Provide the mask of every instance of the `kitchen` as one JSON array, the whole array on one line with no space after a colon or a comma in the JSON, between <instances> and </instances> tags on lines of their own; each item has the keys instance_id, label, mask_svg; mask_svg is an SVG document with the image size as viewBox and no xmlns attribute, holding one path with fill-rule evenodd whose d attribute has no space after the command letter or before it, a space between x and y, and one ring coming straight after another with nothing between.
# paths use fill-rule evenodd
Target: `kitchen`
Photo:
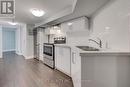
<instances>
[{"instance_id":1,"label":"kitchen","mask_svg":"<svg viewBox=\"0 0 130 87\"><path fill-rule=\"evenodd\" d=\"M22 21L15 25L8 25L17 27L17 31L16 33L17 37L16 44L16 52L12 53L2 54L1 50L3 46L1 42L2 42L2 32L3 26L7 26L8 24L0 25L0 86L3 87L20 87L82 87L130 87L130 66L130 5L130 0L57 0L53 1L49 0L41 0L37 1L33 0L26 0L22 1L20 0L16 0L16 16L11 23L15 24L15 21ZM25 7L21 6L21 5L25 4Z\"/></svg>"},{"instance_id":2,"label":"kitchen","mask_svg":"<svg viewBox=\"0 0 130 87\"><path fill-rule=\"evenodd\" d=\"M38 58L43 61L46 65L63 73L71 77L73 82L74 87L120 87L124 86L125 87L129 87L129 78L130 80L129 74L128 74L130 70L129 66L130 62L129 61L130 55L129 50L130 52L130 45L129 47L130 41L128 37L129 37L129 26L127 25L129 20L129 15L125 15L129 13L128 9L129 9L128 3L126 6L127 0L125 3L121 0L117 1L113 1L106 5L96 13L90 18L86 16L83 16L74 18L67 20L65 20L71 16L65 17L55 20L57 21L50 22L50 26L46 25L48 27L42 28L38 28L41 33L44 36L38 38L44 38L44 41L41 43L42 44L40 48L42 48L43 47L43 50L41 50L40 55L42 55ZM53 42L53 57L51 61L46 60L47 58L48 57L43 54L44 49L43 42L50 44L50 46ZM127 26L127 29L125 30L124 31L124 27ZM120 10L121 9L124 11L120 12ZM124 7L121 6L123 5Z\"/></svg>"}]
</instances>

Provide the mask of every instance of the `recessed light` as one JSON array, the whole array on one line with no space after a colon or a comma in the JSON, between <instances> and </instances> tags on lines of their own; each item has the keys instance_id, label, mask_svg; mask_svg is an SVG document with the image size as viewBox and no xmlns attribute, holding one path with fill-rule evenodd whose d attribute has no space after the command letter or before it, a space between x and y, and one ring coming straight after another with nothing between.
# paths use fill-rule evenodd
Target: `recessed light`
<instances>
[{"instance_id":1,"label":"recessed light","mask_svg":"<svg viewBox=\"0 0 130 87\"><path fill-rule=\"evenodd\" d=\"M17 25L19 23L13 22L7 22L11 25Z\"/></svg>"},{"instance_id":2,"label":"recessed light","mask_svg":"<svg viewBox=\"0 0 130 87\"><path fill-rule=\"evenodd\" d=\"M70 26L74 23L68 23L69 27Z\"/></svg>"},{"instance_id":3,"label":"recessed light","mask_svg":"<svg viewBox=\"0 0 130 87\"><path fill-rule=\"evenodd\" d=\"M54 29L57 29L58 27L59 26L54 26Z\"/></svg>"},{"instance_id":4,"label":"recessed light","mask_svg":"<svg viewBox=\"0 0 130 87\"><path fill-rule=\"evenodd\" d=\"M61 30L57 30L57 33L60 34L61 34Z\"/></svg>"},{"instance_id":5,"label":"recessed light","mask_svg":"<svg viewBox=\"0 0 130 87\"><path fill-rule=\"evenodd\" d=\"M111 28L109 27L105 27L106 30L109 30Z\"/></svg>"},{"instance_id":6,"label":"recessed light","mask_svg":"<svg viewBox=\"0 0 130 87\"><path fill-rule=\"evenodd\" d=\"M31 9L30 11L34 16L39 17L43 16L45 13L43 10L34 8L35 9Z\"/></svg>"}]
</instances>

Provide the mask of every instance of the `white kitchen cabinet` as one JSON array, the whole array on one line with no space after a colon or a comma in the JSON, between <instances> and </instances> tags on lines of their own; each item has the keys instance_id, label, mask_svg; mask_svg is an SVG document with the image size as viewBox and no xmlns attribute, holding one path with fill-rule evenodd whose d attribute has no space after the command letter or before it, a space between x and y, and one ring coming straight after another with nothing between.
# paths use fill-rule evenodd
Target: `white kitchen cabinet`
<instances>
[{"instance_id":1,"label":"white kitchen cabinet","mask_svg":"<svg viewBox=\"0 0 130 87\"><path fill-rule=\"evenodd\" d=\"M81 31L79 32L84 31L88 31L89 30L88 27L89 29L88 24L88 19L85 17L81 17L83 18L80 18L73 20L69 22L68 21L68 25L70 23L72 24L67 26L69 26L69 31L67 32L73 32L71 33L75 32L77 32Z\"/></svg>"},{"instance_id":2,"label":"white kitchen cabinet","mask_svg":"<svg viewBox=\"0 0 130 87\"><path fill-rule=\"evenodd\" d=\"M70 27L69 27L68 23L62 23L60 27L61 27L61 29L64 33L68 32Z\"/></svg>"},{"instance_id":3,"label":"white kitchen cabinet","mask_svg":"<svg viewBox=\"0 0 130 87\"><path fill-rule=\"evenodd\" d=\"M71 62L71 49L69 47L59 46L55 46L55 65L56 69L70 76L71 74L71 64L70 66Z\"/></svg>"},{"instance_id":4,"label":"white kitchen cabinet","mask_svg":"<svg viewBox=\"0 0 130 87\"><path fill-rule=\"evenodd\" d=\"M78 45L76 44L86 43L84 44L88 43L87 40L88 42L87 37L88 37L90 33L88 25L88 19L84 17L82 18L74 19L74 20L67 22L61 24L61 28L64 33L66 36L66 43L69 44ZM72 25L69 25L70 24Z\"/></svg>"},{"instance_id":5,"label":"white kitchen cabinet","mask_svg":"<svg viewBox=\"0 0 130 87\"><path fill-rule=\"evenodd\" d=\"M74 87L81 87L81 59L80 55L78 51L80 50L76 49L73 49L69 47L63 46L55 46L55 66L57 70L59 70L68 75L71 76L73 81Z\"/></svg>"},{"instance_id":6,"label":"white kitchen cabinet","mask_svg":"<svg viewBox=\"0 0 130 87\"><path fill-rule=\"evenodd\" d=\"M84 31L88 31L89 29L88 18L84 17L80 18L78 18L71 21L66 22L61 24L61 29L65 32L70 33L77 32L81 31L79 32ZM70 26L70 24L71 24L71 25Z\"/></svg>"},{"instance_id":7,"label":"white kitchen cabinet","mask_svg":"<svg viewBox=\"0 0 130 87\"><path fill-rule=\"evenodd\" d=\"M45 34L47 35L51 35L55 34L56 31L55 31L53 27L49 27L45 29Z\"/></svg>"},{"instance_id":8,"label":"white kitchen cabinet","mask_svg":"<svg viewBox=\"0 0 130 87\"><path fill-rule=\"evenodd\" d=\"M78 19L72 22L73 23L72 26L72 30L77 31L87 30L87 26L88 28L87 23L87 19L85 18L81 18L83 19Z\"/></svg>"},{"instance_id":9,"label":"white kitchen cabinet","mask_svg":"<svg viewBox=\"0 0 130 87\"><path fill-rule=\"evenodd\" d=\"M71 76L73 81L74 87L81 87L81 59L80 55L76 50L72 50L71 64Z\"/></svg>"}]
</instances>

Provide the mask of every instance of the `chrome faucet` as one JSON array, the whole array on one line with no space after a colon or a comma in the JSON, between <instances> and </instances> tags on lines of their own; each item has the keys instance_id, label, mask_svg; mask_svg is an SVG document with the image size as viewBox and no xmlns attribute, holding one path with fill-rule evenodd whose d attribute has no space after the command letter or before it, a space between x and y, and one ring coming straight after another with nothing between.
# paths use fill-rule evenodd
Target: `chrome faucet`
<instances>
[{"instance_id":1,"label":"chrome faucet","mask_svg":"<svg viewBox=\"0 0 130 87\"><path fill-rule=\"evenodd\" d=\"M102 42L100 38L96 38L99 39L99 42L95 41L97 40L89 39L89 41L92 41L99 45L100 48L102 48Z\"/></svg>"}]
</instances>

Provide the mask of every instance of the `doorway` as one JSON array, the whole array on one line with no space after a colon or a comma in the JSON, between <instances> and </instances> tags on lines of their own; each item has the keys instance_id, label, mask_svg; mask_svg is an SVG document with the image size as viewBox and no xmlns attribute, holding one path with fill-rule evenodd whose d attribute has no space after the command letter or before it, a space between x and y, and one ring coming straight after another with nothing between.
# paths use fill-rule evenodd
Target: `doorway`
<instances>
[{"instance_id":1,"label":"doorway","mask_svg":"<svg viewBox=\"0 0 130 87\"><path fill-rule=\"evenodd\" d=\"M9 52L14 51L15 53L16 49L16 28L12 28L4 27L2 29L2 52Z\"/></svg>"}]
</instances>

